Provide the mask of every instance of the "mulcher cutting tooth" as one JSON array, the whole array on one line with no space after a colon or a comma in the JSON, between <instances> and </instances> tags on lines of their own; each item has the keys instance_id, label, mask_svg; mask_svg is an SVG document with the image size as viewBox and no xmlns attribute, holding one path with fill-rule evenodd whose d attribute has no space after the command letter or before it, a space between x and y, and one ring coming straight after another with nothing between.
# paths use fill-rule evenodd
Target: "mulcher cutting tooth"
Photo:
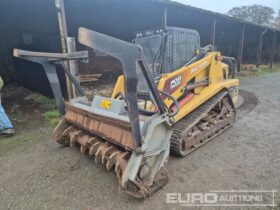
<instances>
[{"instance_id":1,"label":"mulcher cutting tooth","mask_svg":"<svg viewBox=\"0 0 280 210\"><path fill-rule=\"evenodd\" d=\"M103 151L102 160L101 159L102 164L105 164L105 166L108 160L109 155L115 150L114 146L110 146Z\"/></svg>"},{"instance_id":2,"label":"mulcher cutting tooth","mask_svg":"<svg viewBox=\"0 0 280 210\"><path fill-rule=\"evenodd\" d=\"M64 131L63 129L62 136L64 137L68 137L69 135L69 133L74 132L72 131L76 130L74 126L68 126Z\"/></svg>"},{"instance_id":3,"label":"mulcher cutting tooth","mask_svg":"<svg viewBox=\"0 0 280 210\"><path fill-rule=\"evenodd\" d=\"M88 140L89 142L89 136L87 135L83 135L79 137L78 140L79 144L81 145L80 148L81 153L85 154L86 150L87 150L89 145Z\"/></svg>"},{"instance_id":4,"label":"mulcher cutting tooth","mask_svg":"<svg viewBox=\"0 0 280 210\"><path fill-rule=\"evenodd\" d=\"M107 148L106 142L104 145L104 143L100 145L99 144L97 151L96 149L95 158L95 163L97 163L97 164L101 162L103 155L104 150Z\"/></svg>"},{"instance_id":5,"label":"mulcher cutting tooth","mask_svg":"<svg viewBox=\"0 0 280 210\"><path fill-rule=\"evenodd\" d=\"M100 144L101 146L102 144L102 142L98 141L97 141L93 143L90 148L89 153L90 156L94 156Z\"/></svg>"},{"instance_id":6,"label":"mulcher cutting tooth","mask_svg":"<svg viewBox=\"0 0 280 210\"><path fill-rule=\"evenodd\" d=\"M116 152L112 152L108 158L106 164L106 166L107 170L111 170L114 165L116 161L115 161L117 154L118 156L118 151L114 151Z\"/></svg>"},{"instance_id":7,"label":"mulcher cutting tooth","mask_svg":"<svg viewBox=\"0 0 280 210\"><path fill-rule=\"evenodd\" d=\"M83 131L79 130L75 130L74 132L69 133L70 137L70 146L74 146L80 136L82 135Z\"/></svg>"}]
</instances>

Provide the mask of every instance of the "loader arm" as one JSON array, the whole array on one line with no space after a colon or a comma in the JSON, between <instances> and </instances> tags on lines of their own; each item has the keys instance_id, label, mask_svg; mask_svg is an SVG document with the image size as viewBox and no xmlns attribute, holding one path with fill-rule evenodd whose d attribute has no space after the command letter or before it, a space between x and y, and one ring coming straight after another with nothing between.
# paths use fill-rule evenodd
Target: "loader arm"
<instances>
[{"instance_id":1,"label":"loader arm","mask_svg":"<svg viewBox=\"0 0 280 210\"><path fill-rule=\"evenodd\" d=\"M100 33L84 28L79 28L79 42L84 45L111 56L117 59L121 62L123 70L124 76L125 88L125 92L128 109L128 113L132 129L132 132L134 137L135 145L140 146L141 144L141 137L139 121L139 114L137 96L137 88L138 80L136 70L136 65L139 65L146 80L148 84L150 90L156 102L156 104L161 114L165 113L166 109L158 91L155 83L147 69L148 68L142 51L141 47Z\"/></svg>"}]
</instances>

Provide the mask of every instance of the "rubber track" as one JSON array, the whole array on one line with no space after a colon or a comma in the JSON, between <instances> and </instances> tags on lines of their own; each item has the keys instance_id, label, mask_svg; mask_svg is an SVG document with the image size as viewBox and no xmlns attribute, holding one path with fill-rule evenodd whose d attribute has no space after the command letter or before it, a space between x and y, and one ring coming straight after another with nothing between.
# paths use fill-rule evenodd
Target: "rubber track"
<instances>
[{"instance_id":1,"label":"rubber track","mask_svg":"<svg viewBox=\"0 0 280 210\"><path fill-rule=\"evenodd\" d=\"M173 133L171 139L171 153L176 155L181 156L180 150L181 138L185 138L186 135L188 131L191 127L195 125L202 119L206 117L211 110L215 107L217 103L221 101L222 99L227 93L226 91L222 91L207 101L182 119L173 126ZM207 141L200 144L196 147L190 150L185 156L204 144L205 143L212 139L212 138Z\"/></svg>"}]
</instances>

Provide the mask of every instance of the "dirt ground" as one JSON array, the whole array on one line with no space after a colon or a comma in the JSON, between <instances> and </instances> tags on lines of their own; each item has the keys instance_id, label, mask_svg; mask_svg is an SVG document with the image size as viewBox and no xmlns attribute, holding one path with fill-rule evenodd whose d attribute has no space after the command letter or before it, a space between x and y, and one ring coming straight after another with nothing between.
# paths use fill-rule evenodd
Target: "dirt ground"
<instances>
[{"instance_id":1,"label":"dirt ground","mask_svg":"<svg viewBox=\"0 0 280 210\"><path fill-rule=\"evenodd\" d=\"M241 79L242 99L239 105L237 119L234 127L230 129L185 158L171 157L167 167L170 175L170 181L165 187L151 197L143 201L135 199L119 191L117 180L113 172L108 172L101 166L96 165L93 160L86 156L82 156L76 148L65 148L54 143L50 137L50 129L40 119L40 110L36 105L27 107L28 112L21 111L22 122L16 122L17 135L8 139L1 139L0 150L0 209L131 209L180 209L180 204L166 204L166 193L198 192L205 193L215 190L277 190L275 202L279 205L273 209L280 209L280 111L279 107L280 101L280 72L256 77ZM16 101L7 105L8 112L12 114L11 106L17 106ZM13 141L13 146L7 147Z\"/></svg>"}]
</instances>

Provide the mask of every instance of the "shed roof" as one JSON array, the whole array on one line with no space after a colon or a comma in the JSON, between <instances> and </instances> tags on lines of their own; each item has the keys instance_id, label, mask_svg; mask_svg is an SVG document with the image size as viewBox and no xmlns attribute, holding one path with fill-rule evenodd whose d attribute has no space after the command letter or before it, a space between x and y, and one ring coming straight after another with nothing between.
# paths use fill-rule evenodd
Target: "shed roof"
<instances>
[{"instance_id":1,"label":"shed roof","mask_svg":"<svg viewBox=\"0 0 280 210\"><path fill-rule=\"evenodd\" d=\"M256 27L270 30L280 32L280 30L276 28L273 27L256 24L248 21L241 20L237 18L232 17L225 14L223 14L216 12L211 11L195 7L177 2L169 0L153 0L154 2L158 2L167 6L171 6L180 7L184 9L192 10L196 10L198 12L203 13L224 19L226 19L233 22L242 24L249 25Z\"/></svg>"}]
</instances>

